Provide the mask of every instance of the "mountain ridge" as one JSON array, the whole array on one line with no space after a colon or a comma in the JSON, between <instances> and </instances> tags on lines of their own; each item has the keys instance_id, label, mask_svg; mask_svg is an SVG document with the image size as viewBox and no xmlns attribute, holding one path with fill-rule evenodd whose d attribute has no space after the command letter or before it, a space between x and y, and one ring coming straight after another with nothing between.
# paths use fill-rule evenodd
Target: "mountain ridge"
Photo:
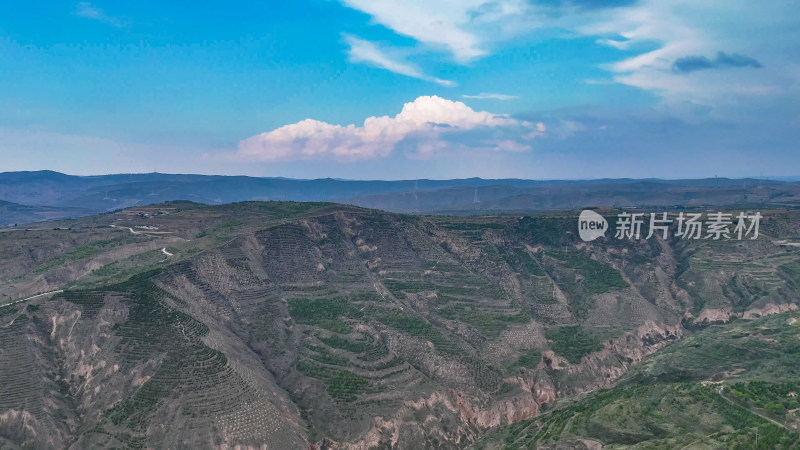
<instances>
[{"instance_id":1,"label":"mountain ridge","mask_svg":"<svg viewBox=\"0 0 800 450\"><path fill-rule=\"evenodd\" d=\"M765 211L761 241L608 240L585 243L576 238L577 212L554 216L430 217L402 215L331 203L251 202L215 206L172 202L65 221L28 230L12 229L0 233L0 304L50 291L65 290L0 308L0 360L0 376L7 391L0 399L0 437L25 446L83 448L101 446L145 447L267 445L289 448L349 448L391 446L403 448L465 448L496 427L527 420L580 393L608 387L640 361L712 322L700 320L705 310L754 311L797 302L798 249L779 243L799 234L797 211Z\"/></svg>"},{"instance_id":2,"label":"mountain ridge","mask_svg":"<svg viewBox=\"0 0 800 450\"><path fill-rule=\"evenodd\" d=\"M738 207L747 208L794 207L800 199L800 184L785 181L715 178L691 180L624 179L572 180L479 179L427 180L367 181L326 179L302 180L237 176L185 175L175 174L129 174L86 176L73 176L50 171L0 173L0 200L38 208L52 208L47 215L30 215L31 221L39 217L47 219L65 218L169 201L188 200L206 204L221 204L242 201L330 201L395 212L422 214L473 214L527 212L574 209L584 207L647 207L674 208ZM6 220L5 224L23 222Z\"/></svg>"}]
</instances>

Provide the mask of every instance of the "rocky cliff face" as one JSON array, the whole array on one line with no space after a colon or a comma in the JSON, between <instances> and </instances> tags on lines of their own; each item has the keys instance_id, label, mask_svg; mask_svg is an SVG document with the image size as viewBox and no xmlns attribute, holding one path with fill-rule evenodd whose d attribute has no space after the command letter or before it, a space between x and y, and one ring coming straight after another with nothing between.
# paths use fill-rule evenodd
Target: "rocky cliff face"
<instances>
[{"instance_id":1,"label":"rocky cliff face","mask_svg":"<svg viewBox=\"0 0 800 450\"><path fill-rule=\"evenodd\" d=\"M0 307L0 438L15 446L43 448L140 447L297 448L464 448L490 429L535 417L561 398L607 386L647 356L691 332L684 325L701 326L724 316L747 318L795 308L795 249L755 241L726 246L678 241L615 241L584 243L575 238L573 219L516 217L427 218L400 216L334 205L252 203L213 208L182 204L119 213L69 223L71 229L29 232L25 240L60 250L39 250L0 261L0 271L16 274L1 283L9 301L57 287L67 290ZM0 251L20 246L11 232L0 235ZM799 222L777 217L784 228Z\"/></svg>"}]
</instances>

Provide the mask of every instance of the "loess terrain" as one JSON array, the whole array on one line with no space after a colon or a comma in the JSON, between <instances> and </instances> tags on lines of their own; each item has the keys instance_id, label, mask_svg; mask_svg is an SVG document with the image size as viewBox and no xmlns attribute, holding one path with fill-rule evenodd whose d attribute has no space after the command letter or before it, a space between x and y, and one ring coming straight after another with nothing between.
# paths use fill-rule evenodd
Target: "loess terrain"
<instances>
[{"instance_id":1,"label":"loess terrain","mask_svg":"<svg viewBox=\"0 0 800 450\"><path fill-rule=\"evenodd\" d=\"M620 447L685 448L798 448L797 419L800 275L800 211L764 210L760 237L755 240L619 240L605 237L587 244L577 237L577 215L434 217L402 215L328 203L250 202L213 206L173 201L84 218L0 229L0 448L453 448ZM599 211L611 220L617 211Z\"/></svg>"}]
</instances>

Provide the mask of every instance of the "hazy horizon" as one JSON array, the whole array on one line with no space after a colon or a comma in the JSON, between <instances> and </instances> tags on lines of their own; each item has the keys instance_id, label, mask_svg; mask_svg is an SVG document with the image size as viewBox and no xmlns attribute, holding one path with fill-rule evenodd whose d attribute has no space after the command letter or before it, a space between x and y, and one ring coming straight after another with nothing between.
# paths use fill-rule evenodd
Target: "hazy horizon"
<instances>
[{"instance_id":1,"label":"hazy horizon","mask_svg":"<svg viewBox=\"0 0 800 450\"><path fill-rule=\"evenodd\" d=\"M513 180L536 181L544 182L551 181L577 181L626 180L645 181L649 180L670 181L719 179L744 180L749 179L768 181L784 181L789 182L800 181L800 175L778 176L767 175L732 177L706 176L683 178L670 178L648 177L639 178L625 177L572 178L519 178L515 177L501 178L490 178L478 176L447 178L353 178L329 177L301 178L277 176L257 176L242 174L196 173L161 172L124 172L79 174L62 172L50 169L39 169L35 170L8 171L0 172L0 175L12 173L24 173L51 172L69 176L84 177L99 177L119 175L156 175L240 177L282 179L296 181L311 181L329 179L339 181L380 182L425 181L448 181L465 179L498 180L496 181Z\"/></svg>"}]
</instances>

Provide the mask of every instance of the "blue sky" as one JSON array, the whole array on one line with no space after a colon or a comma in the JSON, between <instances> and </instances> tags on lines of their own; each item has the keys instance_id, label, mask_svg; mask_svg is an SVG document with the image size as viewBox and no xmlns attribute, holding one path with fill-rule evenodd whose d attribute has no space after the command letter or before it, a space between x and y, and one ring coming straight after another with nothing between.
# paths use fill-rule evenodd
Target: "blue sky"
<instances>
[{"instance_id":1,"label":"blue sky","mask_svg":"<svg viewBox=\"0 0 800 450\"><path fill-rule=\"evenodd\" d=\"M792 1L624 0L601 2L586 0L300 0L292 2L99 0L90 2L41 1L0 4L0 153L3 171L49 169L76 174L135 172L203 173L370 179L481 177L549 178L759 176L800 175L800 10Z\"/></svg>"}]
</instances>

